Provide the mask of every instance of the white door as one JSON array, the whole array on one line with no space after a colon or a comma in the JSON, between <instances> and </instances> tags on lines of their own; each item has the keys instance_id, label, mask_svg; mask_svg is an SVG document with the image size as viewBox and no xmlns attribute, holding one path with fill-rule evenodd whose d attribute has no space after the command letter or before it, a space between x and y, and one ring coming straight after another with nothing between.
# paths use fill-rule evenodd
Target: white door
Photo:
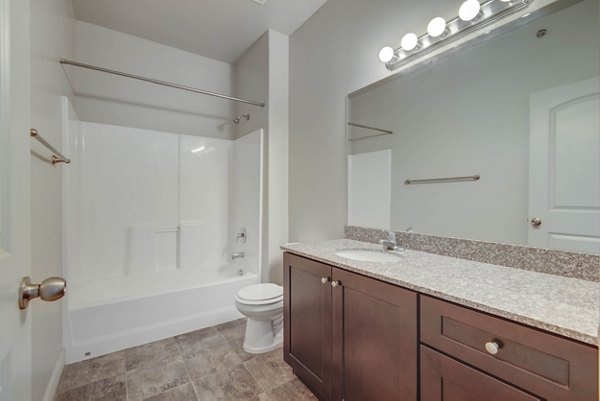
<instances>
[{"instance_id":1,"label":"white door","mask_svg":"<svg viewBox=\"0 0 600 401\"><path fill-rule=\"evenodd\" d=\"M529 244L538 247L586 252L600 253L600 80L595 78L534 93L530 97L530 143Z\"/></svg>"},{"instance_id":2,"label":"white door","mask_svg":"<svg viewBox=\"0 0 600 401\"><path fill-rule=\"evenodd\" d=\"M29 110L30 106L29 33L29 0L0 0L0 388L0 401L31 401L31 319L27 311L20 311L17 302L18 287L22 277L30 274L30 167Z\"/></svg>"}]
</instances>

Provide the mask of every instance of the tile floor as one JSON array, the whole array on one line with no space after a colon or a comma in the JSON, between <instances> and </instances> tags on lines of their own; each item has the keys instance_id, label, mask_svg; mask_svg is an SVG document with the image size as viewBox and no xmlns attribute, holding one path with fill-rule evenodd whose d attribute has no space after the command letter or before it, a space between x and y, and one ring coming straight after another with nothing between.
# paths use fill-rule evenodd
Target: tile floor
<instances>
[{"instance_id":1,"label":"tile floor","mask_svg":"<svg viewBox=\"0 0 600 401\"><path fill-rule=\"evenodd\" d=\"M317 400L283 361L281 348L269 353L255 355L244 352L242 346L246 320L242 319L118 352L65 366L55 401L211 401L215 400L284 401Z\"/></svg>"}]
</instances>

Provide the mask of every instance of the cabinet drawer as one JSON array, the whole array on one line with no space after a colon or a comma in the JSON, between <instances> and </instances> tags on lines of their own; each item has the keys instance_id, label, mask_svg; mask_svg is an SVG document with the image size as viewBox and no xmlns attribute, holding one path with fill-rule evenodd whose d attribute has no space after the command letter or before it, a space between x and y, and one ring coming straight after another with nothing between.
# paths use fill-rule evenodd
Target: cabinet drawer
<instances>
[{"instance_id":1,"label":"cabinet drawer","mask_svg":"<svg viewBox=\"0 0 600 401\"><path fill-rule=\"evenodd\" d=\"M425 346L421 346L421 401L529 401L542 401L542 399L513 387L450 358Z\"/></svg>"},{"instance_id":2,"label":"cabinet drawer","mask_svg":"<svg viewBox=\"0 0 600 401\"><path fill-rule=\"evenodd\" d=\"M542 397L550 401L598 401L598 352L597 348L566 339L499 318L494 317L427 296L421 296L421 342L433 347ZM493 355L495 345L498 351Z\"/></svg>"}]
</instances>

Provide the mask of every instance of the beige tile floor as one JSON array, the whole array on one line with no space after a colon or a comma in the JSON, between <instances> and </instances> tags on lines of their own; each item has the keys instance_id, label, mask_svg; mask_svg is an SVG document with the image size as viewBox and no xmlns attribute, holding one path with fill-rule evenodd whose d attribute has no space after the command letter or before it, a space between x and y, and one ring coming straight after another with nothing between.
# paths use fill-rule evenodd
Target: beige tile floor
<instances>
[{"instance_id":1,"label":"beige tile floor","mask_svg":"<svg viewBox=\"0 0 600 401\"><path fill-rule=\"evenodd\" d=\"M211 401L215 400L284 401L317 400L283 361L281 349L259 355L244 353L242 346L245 327L245 319L234 321L118 352L65 366L55 401Z\"/></svg>"}]
</instances>

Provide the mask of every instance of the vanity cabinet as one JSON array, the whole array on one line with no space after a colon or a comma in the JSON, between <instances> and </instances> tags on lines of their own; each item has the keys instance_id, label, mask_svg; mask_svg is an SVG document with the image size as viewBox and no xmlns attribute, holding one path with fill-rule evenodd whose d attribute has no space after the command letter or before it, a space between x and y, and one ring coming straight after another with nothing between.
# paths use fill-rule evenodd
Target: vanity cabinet
<instances>
[{"instance_id":1,"label":"vanity cabinet","mask_svg":"<svg viewBox=\"0 0 600 401\"><path fill-rule=\"evenodd\" d=\"M320 400L349 401L560 401L598 401L598 348L482 312L458 305L289 253L284 253L284 359Z\"/></svg>"},{"instance_id":2,"label":"vanity cabinet","mask_svg":"<svg viewBox=\"0 0 600 401\"><path fill-rule=\"evenodd\" d=\"M489 391L489 401L499 394L514 392L514 396L496 399L503 400L594 401L598 401L598 349L554 335L431 297L420 295L420 340L422 344L440 351L461 362L457 362L425 347L421 346L421 381L422 401L483 399L478 396L483 391ZM478 377L465 363L485 372ZM514 388L503 386L492 376L511 384ZM453 397L459 390L471 397ZM517 395L521 388L529 394ZM439 384L442 377L444 389Z\"/></svg>"},{"instance_id":3,"label":"vanity cabinet","mask_svg":"<svg viewBox=\"0 0 600 401\"><path fill-rule=\"evenodd\" d=\"M321 400L350 401L417 401L417 312L417 293L402 288L291 254L285 253L284 258L284 359L304 382Z\"/></svg>"}]
</instances>

